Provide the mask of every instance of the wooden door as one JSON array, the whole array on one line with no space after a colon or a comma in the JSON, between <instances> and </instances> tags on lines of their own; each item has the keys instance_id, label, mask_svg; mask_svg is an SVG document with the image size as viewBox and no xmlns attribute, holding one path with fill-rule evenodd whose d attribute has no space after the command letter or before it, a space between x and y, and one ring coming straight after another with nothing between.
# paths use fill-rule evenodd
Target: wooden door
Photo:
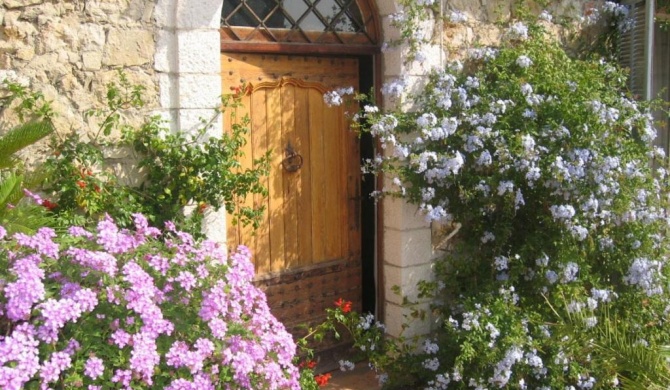
<instances>
[{"instance_id":1,"label":"wooden door","mask_svg":"<svg viewBox=\"0 0 670 390\"><path fill-rule=\"evenodd\" d=\"M358 89L358 60L354 58L337 58L262 54L224 53L222 57L223 90L228 91L245 83L248 91L233 118L230 114L224 116L224 131L229 131L232 123L247 114L250 119L250 133L245 148L244 167L270 150L271 154L270 174L265 184L269 191L268 198L246 199L247 204L265 205L266 211L263 222L258 230L233 224L229 218L227 235L229 247L246 244L253 252L258 285L265 289L272 312L291 329L296 325L318 321L335 300L341 298L352 301L355 310L360 310L361 296L360 201L360 165L358 136L350 129L344 107L329 107L324 103L323 94L330 89L348 86Z\"/></svg>"}]
</instances>

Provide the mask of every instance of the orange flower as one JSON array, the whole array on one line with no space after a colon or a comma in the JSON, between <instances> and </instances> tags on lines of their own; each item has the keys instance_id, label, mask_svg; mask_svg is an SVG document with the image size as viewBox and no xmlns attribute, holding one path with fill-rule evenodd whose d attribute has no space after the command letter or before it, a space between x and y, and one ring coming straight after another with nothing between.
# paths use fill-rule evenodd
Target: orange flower
<instances>
[{"instance_id":1,"label":"orange flower","mask_svg":"<svg viewBox=\"0 0 670 390\"><path fill-rule=\"evenodd\" d=\"M84 188L86 187L86 183L84 181L80 180L79 179L76 183L80 188Z\"/></svg>"},{"instance_id":2,"label":"orange flower","mask_svg":"<svg viewBox=\"0 0 670 390\"><path fill-rule=\"evenodd\" d=\"M351 312L352 308L352 302L343 300L343 298L340 298L334 303L336 307L340 308L343 313L347 313Z\"/></svg>"},{"instance_id":3,"label":"orange flower","mask_svg":"<svg viewBox=\"0 0 670 390\"><path fill-rule=\"evenodd\" d=\"M331 378L331 373L327 373L319 375L318 375L314 378L316 382L319 386L325 386Z\"/></svg>"}]
</instances>

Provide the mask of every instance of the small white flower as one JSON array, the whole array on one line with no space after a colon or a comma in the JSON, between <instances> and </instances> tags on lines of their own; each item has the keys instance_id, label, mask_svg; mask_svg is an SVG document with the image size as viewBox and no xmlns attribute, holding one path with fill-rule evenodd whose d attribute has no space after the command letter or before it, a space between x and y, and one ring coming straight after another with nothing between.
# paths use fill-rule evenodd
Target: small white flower
<instances>
[{"instance_id":1,"label":"small white flower","mask_svg":"<svg viewBox=\"0 0 670 390\"><path fill-rule=\"evenodd\" d=\"M514 183L511 181L502 181L498 186L498 195L502 196L503 195L508 192L513 192L514 188Z\"/></svg>"},{"instance_id":2,"label":"small white flower","mask_svg":"<svg viewBox=\"0 0 670 390\"><path fill-rule=\"evenodd\" d=\"M482 237L481 240L482 243L486 243L495 240L495 236L492 232L486 231Z\"/></svg>"},{"instance_id":3,"label":"small white flower","mask_svg":"<svg viewBox=\"0 0 670 390\"><path fill-rule=\"evenodd\" d=\"M436 358L432 358L426 360L422 363L423 367L431 371L436 371L439 367L440 364L438 359Z\"/></svg>"},{"instance_id":4,"label":"small white flower","mask_svg":"<svg viewBox=\"0 0 670 390\"><path fill-rule=\"evenodd\" d=\"M538 17L539 19L544 20L550 22L552 21L553 17L548 11L544 10L543 10Z\"/></svg>"},{"instance_id":5,"label":"small white flower","mask_svg":"<svg viewBox=\"0 0 670 390\"><path fill-rule=\"evenodd\" d=\"M522 68L526 68L530 67L533 63L533 61L528 57L524 55L522 55L518 57L516 61L516 64Z\"/></svg>"},{"instance_id":6,"label":"small white flower","mask_svg":"<svg viewBox=\"0 0 670 390\"><path fill-rule=\"evenodd\" d=\"M353 362L346 360L339 360L339 362L340 370L345 372L347 371L351 371L355 368L355 364Z\"/></svg>"},{"instance_id":7,"label":"small white flower","mask_svg":"<svg viewBox=\"0 0 670 390\"><path fill-rule=\"evenodd\" d=\"M510 26L509 33L512 38L515 39L525 40L528 39L528 28L524 23L520 22L517 22Z\"/></svg>"},{"instance_id":8,"label":"small white flower","mask_svg":"<svg viewBox=\"0 0 670 390\"><path fill-rule=\"evenodd\" d=\"M459 11L452 11L449 16L449 20L453 23L462 23L467 22L468 18L466 13Z\"/></svg>"},{"instance_id":9,"label":"small white flower","mask_svg":"<svg viewBox=\"0 0 670 390\"><path fill-rule=\"evenodd\" d=\"M425 353L430 354L434 354L438 352L439 348L438 344L434 343L429 340L424 340L423 349Z\"/></svg>"}]
</instances>

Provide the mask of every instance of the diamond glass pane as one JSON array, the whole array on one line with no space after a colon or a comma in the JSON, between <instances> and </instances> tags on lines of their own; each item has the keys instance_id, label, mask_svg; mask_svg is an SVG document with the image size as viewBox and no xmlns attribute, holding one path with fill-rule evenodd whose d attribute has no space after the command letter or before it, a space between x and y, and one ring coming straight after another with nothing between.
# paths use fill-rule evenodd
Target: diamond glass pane
<instances>
[{"instance_id":1,"label":"diamond glass pane","mask_svg":"<svg viewBox=\"0 0 670 390\"><path fill-rule=\"evenodd\" d=\"M294 29L321 32L325 31L348 32L360 32L364 31L361 13L355 0L294 0L224 0L222 12L221 25L225 27L248 27Z\"/></svg>"},{"instance_id":2,"label":"diamond glass pane","mask_svg":"<svg viewBox=\"0 0 670 390\"><path fill-rule=\"evenodd\" d=\"M222 25L230 25L250 27L255 26L258 24L257 18L251 14L244 4L241 3L245 0L226 0L223 5L222 14Z\"/></svg>"},{"instance_id":3,"label":"diamond glass pane","mask_svg":"<svg viewBox=\"0 0 670 390\"><path fill-rule=\"evenodd\" d=\"M306 4L304 0L285 0L281 3L286 15L292 20L291 27L293 27L293 23L297 22L305 13L309 11L310 7Z\"/></svg>"},{"instance_id":4,"label":"diamond glass pane","mask_svg":"<svg viewBox=\"0 0 670 390\"><path fill-rule=\"evenodd\" d=\"M315 4L315 8L317 12L321 15L323 19L329 23L331 23L341 11L341 6L334 0L321 0Z\"/></svg>"}]
</instances>

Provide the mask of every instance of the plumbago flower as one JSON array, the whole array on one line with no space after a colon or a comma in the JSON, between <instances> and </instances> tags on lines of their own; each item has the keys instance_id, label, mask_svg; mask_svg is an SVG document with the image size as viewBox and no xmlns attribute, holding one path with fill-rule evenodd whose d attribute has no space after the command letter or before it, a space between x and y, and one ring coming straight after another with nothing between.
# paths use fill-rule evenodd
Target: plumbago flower
<instances>
[{"instance_id":1,"label":"plumbago flower","mask_svg":"<svg viewBox=\"0 0 670 390\"><path fill-rule=\"evenodd\" d=\"M57 384L68 388L81 387L91 389L110 388L211 389L298 389L298 370L292 363L297 347L283 326L270 314L264 294L251 284L253 273L249 249L242 247L228 257L223 249L213 242L196 243L190 235L176 230L170 223L164 232L149 226L142 215L136 214L134 231L119 229L109 217L101 221L94 233L75 226L60 236L50 229L41 229L33 236L17 234L11 237L0 236L0 389L45 388Z\"/></svg>"},{"instance_id":2,"label":"plumbago flower","mask_svg":"<svg viewBox=\"0 0 670 390\"><path fill-rule=\"evenodd\" d=\"M400 196L418 205L429 221L460 222L455 253L436 263L437 281L423 284L422 292L432 292L440 303L436 312L443 321L436 348L425 349L413 359L403 355L385 367L392 382L407 383L409 377L429 389L458 388L613 388L625 376L649 386L645 375L598 346L607 345L606 330L615 327L623 339L640 340L651 349L670 343L670 300L668 256L668 182L665 157L652 146L656 134L648 105L636 102L625 91L626 75L612 63L572 59L538 24L514 22L501 46L487 55L473 55L468 61L433 72L424 88L409 97L417 111L410 113L368 109L360 113L367 130L380 141L382 154L367 163L364 169L394 178L394 186L379 192L379 196Z\"/></svg>"}]
</instances>

